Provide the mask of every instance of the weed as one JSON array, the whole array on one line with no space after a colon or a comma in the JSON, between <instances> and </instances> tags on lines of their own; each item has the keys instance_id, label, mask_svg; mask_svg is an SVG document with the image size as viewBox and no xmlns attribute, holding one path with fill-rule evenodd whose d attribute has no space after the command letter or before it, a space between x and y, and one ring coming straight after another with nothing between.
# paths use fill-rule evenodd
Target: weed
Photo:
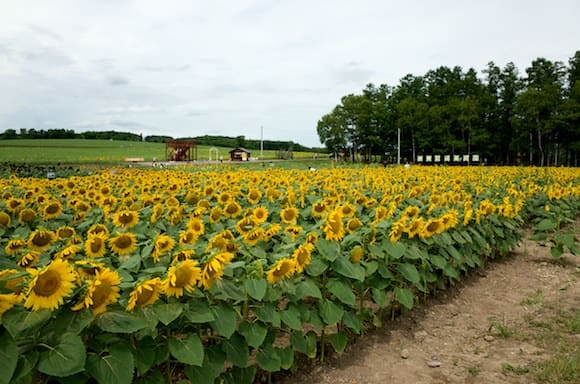
<instances>
[{"instance_id":1,"label":"weed","mask_svg":"<svg viewBox=\"0 0 580 384\"><path fill-rule=\"evenodd\" d=\"M530 370L528 367L514 366L508 363L503 363L502 366L502 373L505 375L509 374L522 375L526 374L530 372Z\"/></svg>"},{"instance_id":2,"label":"weed","mask_svg":"<svg viewBox=\"0 0 580 384\"><path fill-rule=\"evenodd\" d=\"M475 377L480 373L481 369L478 367L469 367L468 366L467 371L470 377Z\"/></svg>"},{"instance_id":3,"label":"weed","mask_svg":"<svg viewBox=\"0 0 580 384\"><path fill-rule=\"evenodd\" d=\"M503 338L507 338L511 336L513 332L511 331L506 322L505 319L499 320L494 318L490 318L489 321L488 334Z\"/></svg>"}]
</instances>

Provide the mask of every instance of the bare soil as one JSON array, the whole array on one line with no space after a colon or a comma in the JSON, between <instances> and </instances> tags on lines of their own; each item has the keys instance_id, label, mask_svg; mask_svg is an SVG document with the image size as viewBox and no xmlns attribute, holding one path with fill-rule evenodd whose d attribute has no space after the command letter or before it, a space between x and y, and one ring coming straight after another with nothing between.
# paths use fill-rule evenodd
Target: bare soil
<instances>
[{"instance_id":1,"label":"bare soil","mask_svg":"<svg viewBox=\"0 0 580 384\"><path fill-rule=\"evenodd\" d=\"M549 348L543 348L538 341L542 320L550 321L557 313L576 312L580 306L580 257L566 254L561 263L555 263L548 248L529 240L524 240L509 258L492 262L448 291L437 294L425 303L387 323L381 329L368 331L343 353L331 355L324 364L303 369L279 381L285 384L342 384L406 383L421 384L463 383L467 384L524 383L529 384L538 382L527 368L538 362L550 359L555 352ZM574 342L580 343L580 334L568 335Z\"/></svg>"}]
</instances>

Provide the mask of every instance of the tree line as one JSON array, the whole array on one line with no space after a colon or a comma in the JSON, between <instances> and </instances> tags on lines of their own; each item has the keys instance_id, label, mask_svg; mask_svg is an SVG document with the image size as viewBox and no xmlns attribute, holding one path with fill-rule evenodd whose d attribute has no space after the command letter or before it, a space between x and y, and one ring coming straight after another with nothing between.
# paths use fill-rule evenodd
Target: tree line
<instances>
[{"instance_id":1,"label":"tree line","mask_svg":"<svg viewBox=\"0 0 580 384\"><path fill-rule=\"evenodd\" d=\"M521 74L512 62L501 68L493 62L488 63L481 78L472 67L465 71L459 66L451 68L442 66L421 76L409 74L402 78L396 86L368 84L361 93L342 96L340 104L318 121L317 130L321 142L332 152L349 154L349 158L369 161L396 157L399 134L401 157L406 161L415 162L419 155L478 155L492 164L561 165L577 166L580 149L580 50L569 59L567 67L563 62L538 58Z\"/></svg>"},{"instance_id":2,"label":"tree line","mask_svg":"<svg viewBox=\"0 0 580 384\"><path fill-rule=\"evenodd\" d=\"M76 133L74 130L58 128L44 130L44 129L38 130L34 128L22 128L18 131L11 129L7 129L0 135L0 139L10 140L17 139L93 139L108 140L131 141L142 141L144 136L128 132L110 131L89 131L80 133Z\"/></svg>"},{"instance_id":3,"label":"tree line","mask_svg":"<svg viewBox=\"0 0 580 384\"><path fill-rule=\"evenodd\" d=\"M221 147L243 147L247 149L256 150L260 149L260 140L250 139L246 139L245 136L230 137L226 136L213 136L207 135L191 137L174 138L174 137L162 135L151 135L143 137L141 134L136 134L128 132L110 131L90 131L77 133L73 130L54 128L56 129L38 130L31 128L22 128L18 131L9 128L0 134L0 140L4 139L8 140L19 139L91 139L133 141L158 142L163 143L169 140L192 140L196 141L198 145L203 145ZM316 152L324 151L324 149L318 148L310 148L290 141L263 140L263 150L274 150Z\"/></svg>"}]
</instances>

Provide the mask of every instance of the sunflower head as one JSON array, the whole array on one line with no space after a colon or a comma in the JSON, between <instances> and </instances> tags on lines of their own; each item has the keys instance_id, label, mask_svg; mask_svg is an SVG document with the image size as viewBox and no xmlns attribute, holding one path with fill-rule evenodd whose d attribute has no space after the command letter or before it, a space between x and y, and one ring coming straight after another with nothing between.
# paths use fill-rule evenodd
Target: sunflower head
<instances>
[{"instance_id":1,"label":"sunflower head","mask_svg":"<svg viewBox=\"0 0 580 384\"><path fill-rule=\"evenodd\" d=\"M304 268L310 264L311 258L311 252L314 248L313 244L307 243L300 246L294 251L292 256L295 262L297 272L300 273L304 270Z\"/></svg>"},{"instance_id":2,"label":"sunflower head","mask_svg":"<svg viewBox=\"0 0 580 384\"><path fill-rule=\"evenodd\" d=\"M238 216L241 213L242 209L240 205L235 201L232 200L225 205L224 208L223 212L226 217L230 218L234 218Z\"/></svg>"},{"instance_id":3,"label":"sunflower head","mask_svg":"<svg viewBox=\"0 0 580 384\"><path fill-rule=\"evenodd\" d=\"M162 288L162 284L160 278L152 278L144 281L135 287L131 293L129 299L127 307L126 306L127 311L132 312L136 308L141 308L156 302L161 292Z\"/></svg>"},{"instance_id":4,"label":"sunflower head","mask_svg":"<svg viewBox=\"0 0 580 384\"><path fill-rule=\"evenodd\" d=\"M345 232L344 227L342 220L342 216L339 210L333 210L328 216L325 224L322 229L325 235L326 240L341 240L344 236Z\"/></svg>"},{"instance_id":5,"label":"sunflower head","mask_svg":"<svg viewBox=\"0 0 580 384\"><path fill-rule=\"evenodd\" d=\"M8 213L0 211L0 227L8 228L10 226L11 222L11 217Z\"/></svg>"},{"instance_id":6,"label":"sunflower head","mask_svg":"<svg viewBox=\"0 0 580 384\"><path fill-rule=\"evenodd\" d=\"M245 233L244 234L244 241L247 245L252 246L256 245L258 241L262 240L264 237L264 232L265 232L263 228L257 227Z\"/></svg>"},{"instance_id":7,"label":"sunflower head","mask_svg":"<svg viewBox=\"0 0 580 384\"><path fill-rule=\"evenodd\" d=\"M123 232L125 233L120 233L113 237L108 240L111 251L121 256L128 255L132 253L136 250L137 246L137 239L134 233L127 232Z\"/></svg>"},{"instance_id":8,"label":"sunflower head","mask_svg":"<svg viewBox=\"0 0 580 384\"><path fill-rule=\"evenodd\" d=\"M257 206L253 211L253 215L255 220L257 224L261 224L267 221L269 213L267 209L266 208L262 206Z\"/></svg>"},{"instance_id":9,"label":"sunflower head","mask_svg":"<svg viewBox=\"0 0 580 384\"><path fill-rule=\"evenodd\" d=\"M195 217L190 219L187 224L187 228L197 234L198 236L204 234L205 227L203 221L199 218Z\"/></svg>"},{"instance_id":10,"label":"sunflower head","mask_svg":"<svg viewBox=\"0 0 580 384\"><path fill-rule=\"evenodd\" d=\"M106 242L107 238L102 235L89 235L84 245L85 254L92 258L101 257L105 254L106 250Z\"/></svg>"},{"instance_id":11,"label":"sunflower head","mask_svg":"<svg viewBox=\"0 0 580 384\"><path fill-rule=\"evenodd\" d=\"M66 296L70 295L74 287L74 282L76 278L74 272L67 262L61 259L55 259L47 266L40 270L29 269L28 271L33 277L28 286L27 295L24 307L37 311L44 309L55 310L63 303Z\"/></svg>"},{"instance_id":12,"label":"sunflower head","mask_svg":"<svg viewBox=\"0 0 580 384\"><path fill-rule=\"evenodd\" d=\"M181 297L184 293L184 291L191 292L201 277L201 269L197 266L197 262L191 259L187 259L174 265L169 268L166 279L162 281L163 290L167 296Z\"/></svg>"},{"instance_id":13,"label":"sunflower head","mask_svg":"<svg viewBox=\"0 0 580 384\"><path fill-rule=\"evenodd\" d=\"M103 224L98 223L91 226L87 231L87 235L97 235L102 237L106 239L107 238L109 237L109 231L107 227Z\"/></svg>"},{"instance_id":14,"label":"sunflower head","mask_svg":"<svg viewBox=\"0 0 580 384\"><path fill-rule=\"evenodd\" d=\"M362 246L358 245L352 249L352 250L350 254L350 259L352 263L356 263L360 262L364 255L364 250Z\"/></svg>"},{"instance_id":15,"label":"sunflower head","mask_svg":"<svg viewBox=\"0 0 580 384\"><path fill-rule=\"evenodd\" d=\"M41 229L37 229L29 235L28 242L28 246L32 249L40 251L47 249L56 239L56 234L52 231Z\"/></svg>"},{"instance_id":16,"label":"sunflower head","mask_svg":"<svg viewBox=\"0 0 580 384\"><path fill-rule=\"evenodd\" d=\"M296 269L296 261L292 258L283 258L278 261L267 273L267 280L270 284L274 284L278 282L283 279L291 277L294 273Z\"/></svg>"},{"instance_id":17,"label":"sunflower head","mask_svg":"<svg viewBox=\"0 0 580 384\"><path fill-rule=\"evenodd\" d=\"M135 226L139 221L139 216L137 211L130 210L126 209L123 209L116 212L113 217L113 224L118 227L125 228L131 228Z\"/></svg>"},{"instance_id":18,"label":"sunflower head","mask_svg":"<svg viewBox=\"0 0 580 384\"><path fill-rule=\"evenodd\" d=\"M20 211L18 216L19 218L19 222L23 224L32 223L36 218L36 213L33 209L29 208L25 208Z\"/></svg>"},{"instance_id":19,"label":"sunflower head","mask_svg":"<svg viewBox=\"0 0 580 384\"><path fill-rule=\"evenodd\" d=\"M102 268L94 272L96 273L93 278L87 281L87 289L84 297L76 306L72 307L72 310L79 310L83 308L90 308L95 316L106 311L107 306L116 302L120 295L120 291L119 284L121 283L121 279L117 272L106 268Z\"/></svg>"},{"instance_id":20,"label":"sunflower head","mask_svg":"<svg viewBox=\"0 0 580 384\"><path fill-rule=\"evenodd\" d=\"M249 203L253 204L257 204L260 200L262 196L262 194L258 189L252 188L249 192L247 196L247 199Z\"/></svg>"},{"instance_id":21,"label":"sunflower head","mask_svg":"<svg viewBox=\"0 0 580 384\"><path fill-rule=\"evenodd\" d=\"M280 217L282 222L286 224L292 224L296 223L297 219L298 219L299 213L297 209L293 207L287 207L289 208L284 208L280 213Z\"/></svg>"},{"instance_id":22,"label":"sunflower head","mask_svg":"<svg viewBox=\"0 0 580 384\"><path fill-rule=\"evenodd\" d=\"M363 226L363 223L357 218L353 218L347 221L346 227L349 233L353 233L359 228Z\"/></svg>"},{"instance_id":23,"label":"sunflower head","mask_svg":"<svg viewBox=\"0 0 580 384\"><path fill-rule=\"evenodd\" d=\"M13 255L18 253L26 247L27 243L25 240L21 239L12 239L10 240L9 240L7 246L6 244L5 250L8 255Z\"/></svg>"},{"instance_id":24,"label":"sunflower head","mask_svg":"<svg viewBox=\"0 0 580 384\"><path fill-rule=\"evenodd\" d=\"M57 218L60 216L63 210L62 204L57 200L51 200L44 206L43 211L43 218L46 220Z\"/></svg>"}]
</instances>

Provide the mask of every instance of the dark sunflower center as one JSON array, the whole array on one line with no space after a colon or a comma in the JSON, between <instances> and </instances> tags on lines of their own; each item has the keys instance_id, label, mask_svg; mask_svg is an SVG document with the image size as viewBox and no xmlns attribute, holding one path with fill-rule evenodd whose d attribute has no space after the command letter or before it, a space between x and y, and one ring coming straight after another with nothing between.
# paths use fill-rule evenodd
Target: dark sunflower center
<instances>
[{"instance_id":1,"label":"dark sunflower center","mask_svg":"<svg viewBox=\"0 0 580 384\"><path fill-rule=\"evenodd\" d=\"M49 270L39 275L33 290L38 296L48 297L54 294L60 288L61 284L61 277L58 272Z\"/></svg>"},{"instance_id":2,"label":"dark sunflower center","mask_svg":"<svg viewBox=\"0 0 580 384\"><path fill-rule=\"evenodd\" d=\"M58 204L51 204L47 206L45 212L49 214L55 214L59 212L59 208Z\"/></svg>"},{"instance_id":3,"label":"dark sunflower center","mask_svg":"<svg viewBox=\"0 0 580 384\"><path fill-rule=\"evenodd\" d=\"M130 224L134 219L134 215L131 213L122 213L119 217L119 222L126 225L126 224Z\"/></svg>"},{"instance_id":4,"label":"dark sunflower center","mask_svg":"<svg viewBox=\"0 0 580 384\"><path fill-rule=\"evenodd\" d=\"M98 307L103 304L106 303L107 300L110 296L112 292L110 283L107 281L101 281L101 284L96 287L92 297L93 301L93 307Z\"/></svg>"},{"instance_id":5,"label":"dark sunflower center","mask_svg":"<svg viewBox=\"0 0 580 384\"><path fill-rule=\"evenodd\" d=\"M128 236L123 235L115 240L115 244L117 248L122 249L126 249L132 246L132 241L130 237Z\"/></svg>"},{"instance_id":6,"label":"dark sunflower center","mask_svg":"<svg viewBox=\"0 0 580 384\"><path fill-rule=\"evenodd\" d=\"M103 246L103 242L102 239L98 238L95 238L90 244L90 248L91 252L96 253L97 253L101 250Z\"/></svg>"},{"instance_id":7,"label":"dark sunflower center","mask_svg":"<svg viewBox=\"0 0 580 384\"><path fill-rule=\"evenodd\" d=\"M146 304L153 296L154 292L154 290L143 289L140 294L139 293L137 297L136 304L138 306L142 306Z\"/></svg>"},{"instance_id":8,"label":"dark sunflower center","mask_svg":"<svg viewBox=\"0 0 580 384\"><path fill-rule=\"evenodd\" d=\"M43 247L49 244L51 240L51 238L49 234L44 232L36 233L32 240L32 242L35 246L42 247Z\"/></svg>"},{"instance_id":9,"label":"dark sunflower center","mask_svg":"<svg viewBox=\"0 0 580 384\"><path fill-rule=\"evenodd\" d=\"M175 283L172 285L176 288L182 288L184 287L191 281L192 277L192 272L189 268L183 267L181 268L177 268L174 273L175 273L175 278L176 276Z\"/></svg>"}]
</instances>

